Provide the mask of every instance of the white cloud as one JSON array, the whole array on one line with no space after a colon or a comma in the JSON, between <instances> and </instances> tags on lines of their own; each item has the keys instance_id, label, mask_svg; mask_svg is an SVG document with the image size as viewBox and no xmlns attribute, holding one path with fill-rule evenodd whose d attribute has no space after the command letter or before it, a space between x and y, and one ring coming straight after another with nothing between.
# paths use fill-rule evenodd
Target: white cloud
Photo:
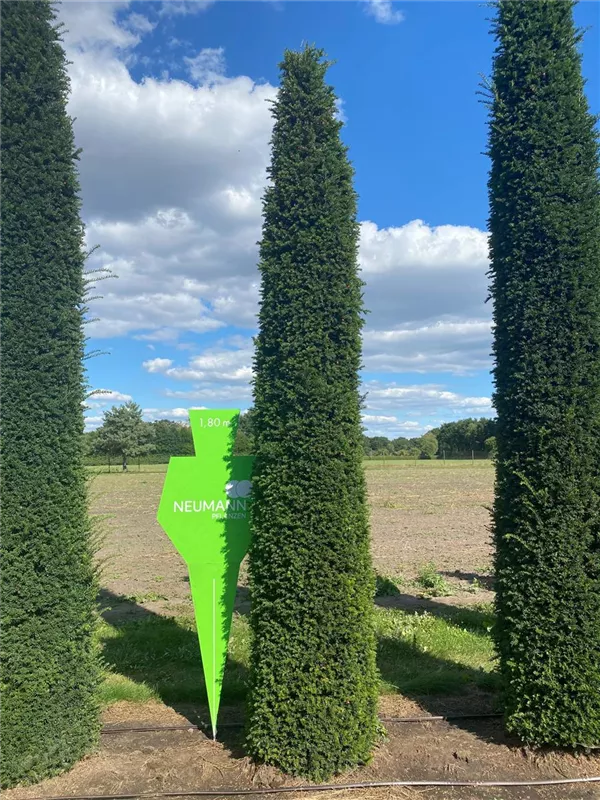
<instances>
[{"instance_id":1,"label":"white cloud","mask_svg":"<svg viewBox=\"0 0 600 800\"><path fill-rule=\"evenodd\" d=\"M103 421L103 416L88 416L84 418L85 424L85 433L96 429L102 425Z\"/></svg>"},{"instance_id":2,"label":"white cloud","mask_svg":"<svg viewBox=\"0 0 600 800\"><path fill-rule=\"evenodd\" d=\"M234 385L221 385L198 386L189 390L174 390L168 389L163 393L167 397L180 399L203 400L214 405L231 402L237 406L242 400L249 400L251 397L251 386L246 384Z\"/></svg>"},{"instance_id":3,"label":"white cloud","mask_svg":"<svg viewBox=\"0 0 600 800\"><path fill-rule=\"evenodd\" d=\"M490 318L489 309L483 304L489 291L486 273L488 266L488 235L472 227L447 225L432 228L419 219L402 226L379 229L375 223L369 221L361 223L359 256L365 282L365 306L373 312L368 315L368 324L376 328L396 326L400 323L426 321L455 316L473 319Z\"/></svg>"},{"instance_id":4,"label":"white cloud","mask_svg":"<svg viewBox=\"0 0 600 800\"><path fill-rule=\"evenodd\" d=\"M367 5L366 9L367 13L373 16L377 22L384 24L396 24L404 20L404 16L402 12L393 8L391 0L366 0Z\"/></svg>"},{"instance_id":5,"label":"white cloud","mask_svg":"<svg viewBox=\"0 0 600 800\"><path fill-rule=\"evenodd\" d=\"M66 28L63 32L64 44L71 51L70 55L86 51L108 48L123 50L134 47L140 40L139 32L135 33L118 24L116 17L119 11L126 9L129 5L128 0L107 0L103 2L70 2L62 3L57 9L58 19L65 23Z\"/></svg>"},{"instance_id":6,"label":"white cloud","mask_svg":"<svg viewBox=\"0 0 600 800\"><path fill-rule=\"evenodd\" d=\"M153 342L175 342L180 332L173 328L164 327L166 328L160 328L148 334L144 334L134 335L133 338L137 340ZM148 345L148 349L154 349L154 345Z\"/></svg>"},{"instance_id":7,"label":"white cloud","mask_svg":"<svg viewBox=\"0 0 600 800\"><path fill-rule=\"evenodd\" d=\"M188 381L200 381L209 383L218 382L233 382L248 383L252 376L252 355L251 340L247 340L245 346L228 349L222 347L210 348L199 355L193 356L185 366L173 366L172 360L157 358L143 362L143 367L150 373L160 373L175 380Z\"/></svg>"},{"instance_id":8,"label":"white cloud","mask_svg":"<svg viewBox=\"0 0 600 800\"><path fill-rule=\"evenodd\" d=\"M245 76L227 79L210 86L194 86L182 80L160 80L150 77L138 84L132 79L125 64L119 58L87 52L74 57L70 72L73 87L68 110L77 117L74 126L77 143L83 148L80 169L86 219L105 224L99 231L117 240L131 232L132 228L153 229L154 237L160 236L160 227L167 231L174 228L177 236L203 232L207 244L216 238L230 239L237 249L247 243L242 225L231 228L228 197L231 189L260 196L265 185L268 145L272 123L266 100L275 96L275 89L268 84L258 85ZM131 224L125 231L107 229L108 222L125 223ZM260 227L260 217L252 220L254 238Z\"/></svg>"},{"instance_id":9,"label":"white cloud","mask_svg":"<svg viewBox=\"0 0 600 800\"><path fill-rule=\"evenodd\" d=\"M491 321L439 321L426 325L404 325L391 330L377 330L367 329L364 334L364 362L367 370L373 372L448 372L456 374L465 374L488 368L491 343Z\"/></svg>"},{"instance_id":10,"label":"white cloud","mask_svg":"<svg viewBox=\"0 0 600 800\"><path fill-rule=\"evenodd\" d=\"M207 407L203 406L191 406L188 408L178 407L180 408L163 409L151 408L143 409L143 416L145 420L151 422L164 419L189 423L189 409L203 409Z\"/></svg>"},{"instance_id":11,"label":"white cloud","mask_svg":"<svg viewBox=\"0 0 600 800\"><path fill-rule=\"evenodd\" d=\"M126 66L142 33L133 34L116 15L126 13L126 1L88 4L64 3L58 9L72 31L65 36L72 90L69 102L77 145L83 148L80 169L87 246L101 245L88 261L90 268L107 265L120 279L102 287L104 296L94 303L94 315L101 320L88 326L91 337L113 337L132 333L148 336L161 329L207 331L231 321L252 326L257 309L256 242L261 233L261 197L265 187L272 119L266 100L275 98L275 87L240 76L197 87L184 81L148 77L137 84ZM207 78L200 73L222 73L223 50L204 50L189 64L197 79ZM137 30L147 27L134 17Z\"/></svg>"},{"instance_id":12,"label":"white cloud","mask_svg":"<svg viewBox=\"0 0 600 800\"><path fill-rule=\"evenodd\" d=\"M402 420L394 415L376 415L362 414L362 421L367 436L384 436L390 438L395 438L402 436L409 438L423 435L426 431L428 427L422 423L412 420Z\"/></svg>"},{"instance_id":13,"label":"white cloud","mask_svg":"<svg viewBox=\"0 0 600 800\"><path fill-rule=\"evenodd\" d=\"M349 121L345 113L344 107L344 103L343 99L338 97L335 102L336 110L336 118L345 125Z\"/></svg>"},{"instance_id":14,"label":"white cloud","mask_svg":"<svg viewBox=\"0 0 600 800\"><path fill-rule=\"evenodd\" d=\"M409 385L403 386L395 383L385 384L379 381L369 381L362 385L361 392L367 393L365 405L369 411L376 411L388 409L402 409L406 412L411 411L421 414L434 414L442 411L451 412L457 415L478 414L482 416L489 416L492 412L492 402L490 397L465 396L436 385Z\"/></svg>"},{"instance_id":15,"label":"white cloud","mask_svg":"<svg viewBox=\"0 0 600 800\"><path fill-rule=\"evenodd\" d=\"M159 16L182 16L199 13L207 9L213 4L214 0L163 0L159 12Z\"/></svg>"},{"instance_id":16,"label":"white cloud","mask_svg":"<svg viewBox=\"0 0 600 800\"><path fill-rule=\"evenodd\" d=\"M126 18L125 25L134 31L143 34L151 32L156 27L156 23L151 22L148 18L141 14L137 13L132 13Z\"/></svg>"},{"instance_id":17,"label":"white cloud","mask_svg":"<svg viewBox=\"0 0 600 800\"><path fill-rule=\"evenodd\" d=\"M391 426L400 430L412 431L423 428L417 421L401 421L396 416L384 415L372 415L362 414L362 422L367 426L382 425Z\"/></svg>"},{"instance_id":18,"label":"white cloud","mask_svg":"<svg viewBox=\"0 0 600 800\"><path fill-rule=\"evenodd\" d=\"M359 254L365 288L365 305L369 312L364 334L366 367L370 370L392 372L412 371L421 372L442 371L461 374L489 367L491 340L491 310L485 303L488 293L486 273L488 266L488 235L483 231L465 226L429 226L419 219L402 226L380 229L372 222L362 222Z\"/></svg>"},{"instance_id":19,"label":"white cloud","mask_svg":"<svg viewBox=\"0 0 600 800\"><path fill-rule=\"evenodd\" d=\"M130 401L133 399L131 395L123 393L113 390L97 389L95 394L91 395L86 401L86 404L90 406L105 406L117 403L125 403Z\"/></svg>"},{"instance_id":20,"label":"white cloud","mask_svg":"<svg viewBox=\"0 0 600 800\"><path fill-rule=\"evenodd\" d=\"M120 296L110 292L94 304L94 312L99 315L98 321L90 322L87 331L90 335L99 338L125 335L130 332L155 326L159 328L167 327L200 333L217 329L226 323L210 317L206 307L200 300L182 292L174 294L160 293L145 293L140 295Z\"/></svg>"},{"instance_id":21,"label":"white cloud","mask_svg":"<svg viewBox=\"0 0 600 800\"><path fill-rule=\"evenodd\" d=\"M488 256L488 235L478 229L466 226L444 225L430 227L422 220L416 219L400 227L383 229L379 229L375 223L368 221L361 222L360 250L361 264L366 273L378 274L418 268L425 269L431 272L459 267L473 270L486 265Z\"/></svg>"},{"instance_id":22,"label":"white cloud","mask_svg":"<svg viewBox=\"0 0 600 800\"><path fill-rule=\"evenodd\" d=\"M196 82L204 85L214 83L223 80L225 72L225 66L224 49L220 47L218 48L205 48L199 51L197 55L193 57L184 57L184 61L188 68L188 72L191 78Z\"/></svg>"},{"instance_id":23,"label":"white cloud","mask_svg":"<svg viewBox=\"0 0 600 800\"><path fill-rule=\"evenodd\" d=\"M167 370L172 364L172 360L164 358L156 358L151 360L145 361L142 366L150 373L161 373Z\"/></svg>"}]
</instances>

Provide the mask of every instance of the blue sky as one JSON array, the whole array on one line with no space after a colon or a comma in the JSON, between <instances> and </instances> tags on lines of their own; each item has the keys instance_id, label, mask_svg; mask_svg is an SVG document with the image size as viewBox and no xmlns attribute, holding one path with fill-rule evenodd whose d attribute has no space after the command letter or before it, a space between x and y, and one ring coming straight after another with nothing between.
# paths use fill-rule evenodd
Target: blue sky
<instances>
[{"instance_id":1,"label":"blue sky","mask_svg":"<svg viewBox=\"0 0 600 800\"><path fill-rule=\"evenodd\" d=\"M87 264L109 267L119 278L98 284L103 297L92 303L89 347L108 353L87 361L90 387L110 391L89 401L88 428L99 425L104 409L131 397L143 407L147 419L186 419L189 407L248 407L259 278L256 266L271 125L268 101L275 96L282 53L307 41L325 49L333 64L327 75L340 100L344 139L355 168L361 227L360 262L369 312L364 337L365 424L370 434L416 436L446 420L491 414L490 307L487 303L487 203L486 110L477 94L482 75L489 75L494 44L489 28L490 7L480 2L292 1L256 2L168 0L164 2L65 2L57 12L69 31L64 36L72 85L70 104L78 146L83 148L80 164L83 210L88 247L99 245ZM576 23L589 29L583 44L583 66L592 112L599 113L599 4L584 1L575 8Z\"/></svg>"}]
</instances>

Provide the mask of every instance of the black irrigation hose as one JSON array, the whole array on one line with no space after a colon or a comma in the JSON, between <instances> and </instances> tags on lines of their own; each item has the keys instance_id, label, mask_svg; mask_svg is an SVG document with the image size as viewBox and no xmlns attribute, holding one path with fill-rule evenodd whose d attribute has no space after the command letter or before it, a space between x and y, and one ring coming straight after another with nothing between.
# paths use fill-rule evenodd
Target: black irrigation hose
<instances>
[{"instance_id":1,"label":"black irrigation hose","mask_svg":"<svg viewBox=\"0 0 600 800\"><path fill-rule=\"evenodd\" d=\"M466 719L489 719L502 717L501 713L480 713L476 714L460 714L443 716L439 715L428 715L409 717L392 717L382 716L379 718L382 722L395 723L421 723L435 721L446 721ZM152 732L186 730L209 730L211 726L207 723L196 725L191 723L186 725L158 726L107 727L102 727L101 734L109 734L133 732ZM243 722L220 723L219 728L230 728L243 727Z\"/></svg>"},{"instance_id":2,"label":"black irrigation hose","mask_svg":"<svg viewBox=\"0 0 600 800\"><path fill-rule=\"evenodd\" d=\"M403 788L418 787L468 788L487 787L495 788L504 787L519 787L552 786L594 783L600 783L600 775L590 777L534 780L528 781L481 781L405 780L381 781L340 784L325 784L238 789L232 788L144 793L132 794L127 793L107 795L73 795L25 798L28 800L142 800L148 798L209 797L232 797L255 796L274 794L336 791L399 787ZM379 717L384 722L400 723L498 718L503 714L495 713L437 716L429 715L410 717ZM205 730L209 725L200 726L191 724L171 726L138 726L115 728L105 727L101 730L103 734L181 730ZM233 722L220 725L222 727L241 727L243 723Z\"/></svg>"},{"instance_id":3,"label":"black irrigation hose","mask_svg":"<svg viewBox=\"0 0 600 800\"><path fill-rule=\"evenodd\" d=\"M157 792L130 794L125 793L109 795L74 795L26 798L28 800L142 800L146 798L206 797L229 796L256 796L268 794L303 792L315 792L398 787L443 787L447 788L462 787L518 787L551 786L592 783L600 783L600 776L593 777L520 781L460 781L414 780L379 781L342 784L326 784L238 789L233 788L185 791Z\"/></svg>"}]
</instances>

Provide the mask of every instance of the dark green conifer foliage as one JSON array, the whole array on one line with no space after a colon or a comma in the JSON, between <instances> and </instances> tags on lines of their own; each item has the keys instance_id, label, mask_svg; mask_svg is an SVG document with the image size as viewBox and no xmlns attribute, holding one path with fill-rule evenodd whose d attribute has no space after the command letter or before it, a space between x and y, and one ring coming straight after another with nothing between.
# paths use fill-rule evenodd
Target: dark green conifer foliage
<instances>
[{"instance_id":1,"label":"dark green conifer foliage","mask_svg":"<svg viewBox=\"0 0 600 800\"><path fill-rule=\"evenodd\" d=\"M327 67L321 51L309 46L300 52L286 51L281 66L281 86L273 111L275 123L272 141L271 182L264 199L264 223L260 254L261 300L255 363L255 456L253 520L254 536L251 553L252 630L253 634L248 742L252 756L289 772L320 780L369 758L376 733L377 680L373 628L373 588L363 470L358 369L361 357L362 285L357 273L357 226L353 171L340 138L341 123L336 119L335 94L325 81Z\"/></svg>"},{"instance_id":2,"label":"dark green conifer foliage","mask_svg":"<svg viewBox=\"0 0 600 800\"><path fill-rule=\"evenodd\" d=\"M1 665L2 785L34 781L69 767L93 747L98 735L97 687L100 665L93 642L96 590L81 452L84 392L82 362L84 343L82 319L84 249L72 124L66 112L68 81L53 9L47 1L1 3L2 239L2 354L0 376L2 416Z\"/></svg>"},{"instance_id":3,"label":"dark green conifer foliage","mask_svg":"<svg viewBox=\"0 0 600 800\"><path fill-rule=\"evenodd\" d=\"M507 727L528 743L556 745L600 744L600 565L599 453L600 419L600 218L597 140L585 96L578 47L581 36L574 27L571 1L530 0L498 3L494 31L496 38L490 132L491 271L495 329L495 403L498 414L496 495L494 511L498 616L496 639L502 676Z\"/></svg>"}]
</instances>

